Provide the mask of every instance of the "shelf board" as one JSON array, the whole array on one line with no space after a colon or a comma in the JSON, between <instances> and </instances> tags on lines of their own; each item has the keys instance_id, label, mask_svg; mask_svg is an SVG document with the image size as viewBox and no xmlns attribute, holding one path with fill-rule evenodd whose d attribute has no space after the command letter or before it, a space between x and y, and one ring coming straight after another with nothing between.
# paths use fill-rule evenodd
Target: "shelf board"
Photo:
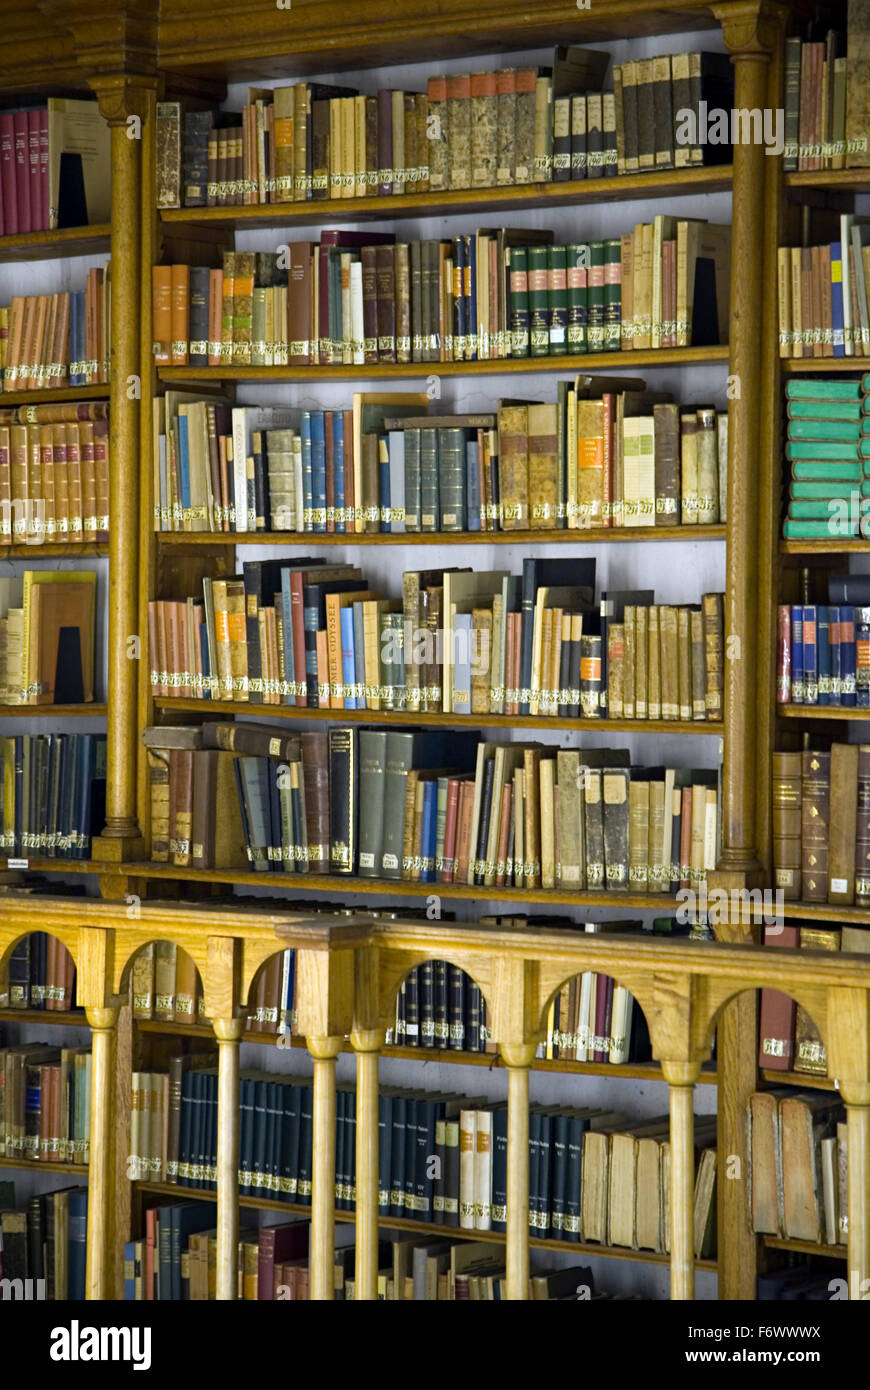
<instances>
[{"instance_id":1,"label":"shelf board","mask_svg":"<svg viewBox=\"0 0 870 1390\"><path fill-rule=\"evenodd\" d=\"M832 905L825 903L806 903L798 901L784 901L781 910L783 917L795 919L809 918L855 925L870 925L870 906L865 907L850 905Z\"/></svg>"},{"instance_id":2,"label":"shelf board","mask_svg":"<svg viewBox=\"0 0 870 1390\"><path fill-rule=\"evenodd\" d=\"M104 383L92 385L58 387L28 390L16 390L0 391L0 408L24 405L37 405L45 403L100 399L108 399L110 395L110 384Z\"/></svg>"},{"instance_id":3,"label":"shelf board","mask_svg":"<svg viewBox=\"0 0 870 1390\"><path fill-rule=\"evenodd\" d=\"M616 720L480 714L423 713L412 711L346 710L320 707L314 708L218 700L214 701L191 698L154 697L154 707L168 711L213 714L218 711L228 714L249 714L303 721L372 723L380 725L420 725L424 727L450 727L548 729L564 731L584 730L671 733L697 735L722 735L725 725L720 721Z\"/></svg>"},{"instance_id":4,"label":"shelf board","mask_svg":"<svg viewBox=\"0 0 870 1390\"><path fill-rule=\"evenodd\" d=\"M531 1248L667 1265L671 1257L664 1253L591 1243L548 1240L530 1237L529 1244ZM504 1245L507 1237L501 1232L472 1230L409 1219L379 1216L378 1223L381 1227L461 1240L486 1241L496 1245ZM134 1185L141 1192L212 1201L217 1199L214 1191L163 1183L138 1182ZM306 1205L247 1196L239 1194L240 1207L294 1214L311 1215L311 1204ZM356 1219L355 1211L335 1210L335 1221L354 1223ZM717 1268L716 1260L703 1259L695 1261L695 1268L716 1272Z\"/></svg>"},{"instance_id":5,"label":"shelf board","mask_svg":"<svg viewBox=\"0 0 870 1390\"><path fill-rule=\"evenodd\" d=\"M26 864L26 870L36 872L96 873L108 870L109 866L90 860L32 857L22 855L16 857L15 862L20 868ZM0 858L0 871L8 870L10 862L8 858ZM33 899L35 912L38 899Z\"/></svg>"},{"instance_id":6,"label":"shelf board","mask_svg":"<svg viewBox=\"0 0 870 1390\"><path fill-rule=\"evenodd\" d=\"M509 358L472 361L353 364L231 367L159 367L157 373L160 381L169 384L240 382L279 382L331 380L365 381L378 379L401 380L416 377L464 377L492 375L590 371L621 366L628 370L656 366L706 364L727 361L729 353L727 344L695 347L623 351L530 358Z\"/></svg>"},{"instance_id":7,"label":"shelf board","mask_svg":"<svg viewBox=\"0 0 870 1390\"><path fill-rule=\"evenodd\" d=\"M810 1089L817 1089L833 1091L837 1089L834 1078L804 1073L771 1069L760 1069L760 1075L764 1080L775 1085L792 1085Z\"/></svg>"},{"instance_id":8,"label":"shelf board","mask_svg":"<svg viewBox=\"0 0 870 1390\"><path fill-rule=\"evenodd\" d=\"M428 546L506 545L581 544L586 546L617 542L680 541L726 541L727 531L725 524L706 525L609 528L597 527L570 529L483 532L323 533L268 532L240 533L214 532L155 532L158 544L192 550L223 545L232 546L348 546L387 545Z\"/></svg>"},{"instance_id":9,"label":"shelf board","mask_svg":"<svg viewBox=\"0 0 870 1390\"><path fill-rule=\"evenodd\" d=\"M0 1023L7 1022L13 1022L40 1025L44 1023L69 1027L89 1027L84 1011L23 1009L0 1008Z\"/></svg>"},{"instance_id":10,"label":"shelf board","mask_svg":"<svg viewBox=\"0 0 870 1390\"><path fill-rule=\"evenodd\" d=\"M776 713L778 717L793 719L808 719L852 721L870 720L870 707L852 707L798 704L777 704Z\"/></svg>"},{"instance_id":11,"label":"shelf board","mask_svg":"<svg viewBox=\"0 0 870 1390\"><path fill-rule=\"evenodd\" d=\"M25 261L100 254L109 250L111 229L109 223L90 226L38 231L0 237L0 262Z\"/></svg>"},{"instance_id":12,"label":"shelf board","mask_svg":"<svg viewBox=\"0 0 870 1390\"><path fill-rule=\"evenodd\" d=\"M87 718L107 717L108 704L91 702L80 704L35 705L24 704L18 705L0 704L0 719L13 717L42 719L55 717L60 718L78 717Z\"/></svg>"},{"instance_id":13,"label":"shelf board","mask_svg":"<svg viewBox=\"0 0 870 1390\"><path fill-rule=\"evenodd\" d=\"M731 189L733 171L731 165L621 175L612 177L491 188L442 190L389 196L373 196L223 207L189 207L161 210L161 220L166 227L205 225L236 229L285 226L319 226L338 222L393 221L408 217L459 215L465 213L535 209L671 196L693 196Z\"/></svg>"},{"instance_id":14,"label":"shelf board","mask_svg":"<svg viewBox=\"0 0 870 1390\"><path fill-rule=\"evenodd\" d=\"M856 537L843 538L794 540L780 540L780 551L781 555L798 555L861 553L870 553L870 540Z\"/></svg>"},{"instance_id":15,"label":"shelf board","mask_svg":"<svg viewBox=\"0 0 870 1390\"><path fill-rule=\"evenodd\" d=\"M579 908L592 906L619 907L639 910L669 912L679 906L675 898L663 893L641 895L618 892L572 893L558 889L521 889L360 878L356 875L300 874L246 871L229 869L194 870L167 864L134 861L111 866L113 873L142 878L261 886L270 890L280 887L293 892L333 892L346 896L364 894L427 897L434 894L440 897L482 901L550 903Z\"/></svg>"},{"instance_id":16,"label":"shelf board","mask_svg":"<svg viewBox=\"0 0 870 1390\"><path fill-rule=\"evenodd\" d=\"M815 190L840 190L852 192L870 192L870 170L863 168L850 169L806 171L794 171L784 175L785 188L809 188Z\"/></svg>"},{"instance_id":17,"label":"shelf board","mask_svg":"<svg viewBox=\"0 0 870 1390\"><path fill-rule=\"evenodd\" d=\"M847 1259L847 1245L839 1245L818 1244L809 1241L765 1235L761 1238L765 1247L843 1260Z\"/></svg>"},{"instance_id":18,"label":"shelf board","mask_svg":"<svg viewBox=\"0 0 870 1390\"><path fill-rule=\"evenodd\" d=\"M0 542L0 560L21 558L31 560L108 556L109 550L108 541L92 542L30 545L26 544L4 545ZM0 409L4 398L0 393Z\"/></svg>"},{"instance_id":19,"label":"shelf board","mask_svg":"<svg viewBox=\"0 0 870 1390\"><path fill-rule=\"evenodd\" d=\"M783 371L789 374L818 373L834 373L839 374L860 373L870 370L870 357L863 356L839 357L797 357L781 358L780 363Z\"/></svg>"},{"instance_id":20,"label":"shelf board","mask_svg":"<svg viewBox=\"0 0 870 1390\"><path fill-rule=\"evenodd\" d=\"M531 1064L532 1070L580 1076L586 1075L605 1076L620 1079L663 1081L661 1067L655 1062L615 1064L576 1061L569 1059L534 1059ZM434 1049L387 1046L380 1053L381 1060L398 1059L426 1063L501 1068L504 1064L499 1053L472 1052L450 1049ZM157 1020L133 1020L140 1031L155 1034L194 1037L214 1042L214 1032L208 1024L179 1024ZM277 1045L278 1037L272 1034L244 1032L242 1042L260 1045ZM703 1069L699 1080L701 1084L717 1084L717 1075L714 1069ZM289 1043L290 1048L306 1050L305 1038L293 1035ZM345 1040L342 1052L354 1054L350 1043ZM19 1011L24 1018L33 1017L26 1011ZM5 1011L0 1011L0 1022L5 1016Z\"/></svg>"},{"instance_id":21,"label":"shelf board","mask_svg":"<svg viewBox=\"0 0 870 1390\"><path fill-rule=\"evenodd\" d=\"M58 1173L87 1176L90 1168L86 1165L48 1161L31 1160L15 1157L9 1158L0 1156L0 1167L38 1172Z\"/></svg>"}]
</instances>

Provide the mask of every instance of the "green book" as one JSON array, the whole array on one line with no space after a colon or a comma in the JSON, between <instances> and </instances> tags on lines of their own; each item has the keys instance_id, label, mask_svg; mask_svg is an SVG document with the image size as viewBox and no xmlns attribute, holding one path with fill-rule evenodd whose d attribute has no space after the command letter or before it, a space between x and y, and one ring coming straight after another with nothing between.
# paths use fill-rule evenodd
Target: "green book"
<instances>
[{"instance_id":1,"label":"green book","mask_svg":"<svg viewBox=\"0 0 870 1390\"><path fill-rule=\"evenodd\" d=\"M793 481L790 486L790 496L792 500L822 500L834 498L848 498L850 494L850 487L848 483L837 484L831 481L813 481L797 482Z\"/></svg>"},{"instance_id":2,"label":"green book","mask_svg":"<svg viewBox=\"0 0 870 1390\"><path fill-rule=\"evenodd\" d=\"M832 461L846 461L857 460L859 456L859 443L851 444L843 442L795 442L789 441L786 446L786 456L788 460L811 459L817 461L827 460Z\"/></svg>"},{"instance_id":3,"label":"green book","mask_svg":"<svg viewBox=\"0 0 870 1390\"><path fill-rule=\"evenodd\" d=\"M529 356L530 332L530 312L528 286L528 253L526 247L511 247L509 254L510 286L510 337L512 357L525 357Z\"/></svg>"},{"instance_id":4,"label":"green book","mask_svg":"<svg viewBox=\"0 0 870 1390\"><path fill-rule=\"evenodd\" d=\"M824 380L813 378L793 378L786 382L786 399L791 400L800 400L857 401L861 400L862 392L870 391L870 374L865 374L864 379Z\"/></svg>"},{"instance_id":5,"label":"green book","mask_svg":"<svg viewBox=\"0 0 870 1390\"><path fill-rule=\"evenodd\" d=\"M788 426L788 437L790 441L813 440L836 441L851 443L858 441L861 431L861 425L859 421L805 419L801 420L790 419Z\"/></svg>"},{"instance_id":6,"label":"green book","mask_svg":"<svg viewBox=\"0 0 870 1390\"><path fill-rule=\"evenodd\" d=\"M566 271L568 312L566 337L568 353L587 353L588 297L587 281L588 277L589 247L581 244L573 244L567 247L567 267Z\"/></svg>"},{"instance_id":7,"label":"green book","mask_svg":"<svg viewBox=\"0 0 870 1390\"><path fill-rule=\"evenodd\" d=\"M814 400L810 401L804 400L788 401L787 414L790 420L857 420L861 419L861 403L858 399L845 401Z\"/></svg>"},{"instance_id":8,"label":"green book","mask_svg":"<svg viewBox=\"0 0 870 1390\"><path fill-rule=\"evenodd\" d=\"M563 245L552 245L547 248L548 258L549 355L564 355L568 349L566 343L568 310L567 273L567 247Z\"/></svg>"},{"instance_id":9,"label":"green book","mask_svg":"<svg viewBox=\"0 0 870 1390\"><path fill-rule=\"evenodd\" d=\"M530 356L537 357L549 355L549 306L548 285L549 247L545 245L527 247L528 269L528 292L530 339Z\"/></svg>"},{"instance_id":10,"label":"green book","mask_svg":"<svg viewBox=\"0 0 870 1390\"><path fill-rule=\"evenodd\" d=\"M783 534L786 540L793 539L797 540L808 539L831 539L833 534L829 520L785 520ZM853 527L850 522L849 527L844 531L838 528L836 532L836 537L858 535L857 524Z\"/></svg>"},{"instance_id":11,"label":"green book","mask_svg":"<svg viewBox=\"0 0 870 1390\"><path fill-rule=\"evenodd\" d=\"M790 520L819 520L836 521L842 514L844 506L848 508L849 499L829 498L817 500L792 500L789 505L788 516Z\"/></svg>"},{"instance_id":12,"label":"green book","mask_svg":"<svg viewBox=\"0 0 870 1390\"><path fill-rule=\"evenodd\" d=\"M621 274L621 243L619 238L604 241L604 316L605 330L604 351L619 351L621 346L622 297Z\"/></svg>"},{"instance_id":13,"label":"green book","mask_svg":"<svg viewBox=\"0 0 870 1390\"><path fill-rule=\"evenodd\" d=\"M858 483L861 479L861 462L813 460L797 460L792 463L792 476L794 480L808 481L823 480L831 482L851 482Z\"/></svg>"}]
</instances>

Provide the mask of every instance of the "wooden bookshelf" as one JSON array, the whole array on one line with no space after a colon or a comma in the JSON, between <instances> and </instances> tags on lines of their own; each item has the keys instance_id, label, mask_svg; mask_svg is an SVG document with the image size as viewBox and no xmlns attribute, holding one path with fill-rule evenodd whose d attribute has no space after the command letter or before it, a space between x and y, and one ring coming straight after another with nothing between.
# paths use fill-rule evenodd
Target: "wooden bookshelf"
<instances>
[{"instance_id":1,"label":"wooden bookshelf","mask_svg":"<svg viewBox=\"0 0 870 1390\"><path fill-rule=\"evenodd\" d=\"M870 553L870 540L854 537L806 540L781 540L780 545L780 554L785 555L841 554L854 553Z\"/></svg>"},{"instance_id":2,"label":"wooden bookshelf","mask_svg":"<svg viewBox=\"0 0 870 1390\"><path fill-rule=\"evenodd\" d=\"M788 374L797 375L822 373L834 375L860 373L870 370L870 357L860 356L842 357L812 357L800 358L792 357L782 359L783 370Z\"/></svg>"},{"instance_id":3,"label":"wooden bookshelf","mask_svg":"<svg viewBox=\"0 0 870 1390\"><path fill-rule=\"evenodd\" d=\"M0 408L82 400L108 399L111 387L107 384L94 385L72 386L19 390L0 391Z\"/></svg>"},{"instance_id":4,"label":"wooden bookshelf","mask_svg":"<svg viewBox=\"0 0 870 1390\"><path fill-rule=\"evenodd\" d=\"M85 1014L79 1010L71 1011L24 1009L13 1009L0 1007L0 1023L21 1023L39 1026L44 1023L69 1027L89 1027Z\"/></svg>"},{"instance_id":5,"label":"wooden bookshelf","mask_svg":"<svg viewBox=\"0 0 870 1390\"><path fill-rule=\"evenodd\" d=\"M863 707L849 707L820 705L782 704L777 707L777 715L782 718L793 719L837 720L846 722L870 720L870 709Z\"/></svg>"},{"instance_id":6,"label":"wooden bookshelf","mask_svg":"<svg viewBox=\"0 0 870 1390\"><path fill-rule=\"evenodd\" d=\"M90 1170L88 1165L36 1160L31 1160L15 1157L9 1158L0 1156L0 1167L36 1172L57 1173L79 1176L88 1176Z\"/></svg>"},{"instance_id":7,"label":"wooden bookshelf","mask_svg":"<svg viewBox=\"0 0 870 1390\"><path fill-rule=\"evenodd\" d=\"M613 543L726 541L725 525L717 525L566 529L539 531L362 533L224 532L154 532L155 539L161 545L184 551L226 546L350 546L391 545L452 547L500 544L518 546L581 544L587 547Z\"/></svg>"},{"instance_id":8,"label":"wooden bookshelf","mask_svg":"<svg viewBox=\"0 0 870 1390\"><path fill-rule=\"evenodd\" d=\"M767 1235L762 1237L763 1244L766 1248L824 1257L845 1261L847 1257L847 1250L845 1245L832 1245L801 1240Z\"/></svg>"},{"instance_id":9,"label":"wooden bookshelf","mask_svg":"<svg viewBox=\"0 0 870 1390\"><path fill-rule=\"evenodd\" d=\"M34 705L18 705L0 704L0 719L21 717L41 719L52 718L105 718L108 712L107 703L89 702L80 704Z\"/></svg>"},{"instance_id":10,"label":"wooden bookshelf","mask_svg":"<svg viewBox=\"0 0 870 1390\"><path fill-rule=\"evenodd\" d=\"M833 1091L837 1089L834 1078L799 1072L784 1072L771 1069L761 1068L759 1074L763 1080L774 1085L792 1085L803 1088Z\"/></svg>"},{"instance_id":11,"label":"wooden bookshelf","mask_svg":"<svg viewBox=\"0 0 870 1390\"><path fill-rule=\"evenodd\" d=\"M101 224L92 226L39 231L0 237L0 262L27 260L55 259L105 253L109 251L111 227Z\"/></svg>"},{"instance_id":12,"label":"wooden bookshelf","mask_svg":"<svg viewBox=\"0 0 870 1390\"><path fill-rule=\"evenodd\" d=\"M104 557L108 555L108 542L83 542L81 543L45 544L14 544L0 547L0 558L4 559L53 560L58 559L92 557ZM2 408L2 393L0 393L0 408Z\"/></svg>"}]
</instances>

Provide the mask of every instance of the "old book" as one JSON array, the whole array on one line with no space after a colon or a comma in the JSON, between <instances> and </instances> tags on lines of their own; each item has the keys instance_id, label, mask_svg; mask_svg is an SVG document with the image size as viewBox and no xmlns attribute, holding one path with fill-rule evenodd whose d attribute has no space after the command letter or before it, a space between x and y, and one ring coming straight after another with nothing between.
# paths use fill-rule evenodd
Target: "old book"
<instances>
[{"instance_id":1,"label":"old book","mask_svg":"<svg viewBox=\"0 0 870 1390\"><path fill-rule=\"evenodd\" d=\"M794 1060L795 1017L796 1005L790 995L765 987L761 993L759 1016L759 1067L776 1070L789 1071L793 1069ZM764 942L766 947L798 948L800 944L800 928L786 924L775 928L765 927Z\"/></svg>"},{"instance_id":2,"label":"old book","mask_svg":"<svg viewBox=\"0 0 870 1390\"><path fill-rule=\"evenodd\" d=\"M782 1162L783 1216L783 1235L788 1238L812 1242L822 1242L822 1227L821 1177L819 1161L819 1144L824 1132L826 1112L830 1107L830 1099L823 1095L798 1094L783 1096L780 1102L780 1119Z\"/></svg>"},{"instance_id":3,"label":"old book","mask_svg":"<svg viewBox=\"0 0 870 1390\"><path fill-rule=\"evenodd\" d=\"M831 752L804 751L802 756L801 810L801 899L810 902L826 902L828 889L828 844L830 813Z\"/></svg>"},{"instance_id":4,"label":"old book","mask_svg":"<svg viewBox=\"0 0 870 1390\"><path fill-rule=\"evenodd\" d=\"M500 401L498 409L499 459L499 486L502 515L502 530L529 530L529 467L528 406L523 402Z\"/></svg>"},{"instance_id":5,"label":"old book","mask_svg":"<svg viewBox=\"0 0 870 1390\"><path fill-rule=\"evenodd\" d=\"M864 906L870 904L870 746L859 744L858 761L857 813L855 844L855 872L856 876L855 899L857 905Z\"/></svg>"},{"instance_id":6,"label":"old book","mask_svg":"<svg viewBox=\"0 0 870 1390\"><path fill-rule=\"evenodd\" d=\"M797 1004L795 1019L795 1053L794 1070L823 1076L827 1074L827 1050L816 1023L802 1005ZM840 950L840 929L800 927L800 949L835 951Z\"/></svg>"},{"instance_id":7,"label":"old book","mask_svg":"<svg viewBox=\"0 0 870 1390\"><path fill-rule=\"evenodd\" d=\"M846 167L867 167L870 163L870 108L868 104L868 88L870 84L870 8L865 0L849 0L847 10L847 30L848 34L845 129L846 147Z\"/></svg>"},{"instance_id":8,"label":"old book","mask_svg":"<svg viewBox=\"0 0 870 1390\"><path fill-rule=\"evenodd\" d=\"M853 904L855 889L855 834L857 809L858 745L835 743L831 747L830 822L828 849L828 903Z\"/></svg>"},{"instance_id":9,"label":"old book","mask_svg":"<svg viewBox=\"0 0 870 1390\"><path fill-rule=\"evenodd\" d=\"M798 901L801 896L801 753L779 753L772 754L773 850L775 888L782 890L785 900Z\"/></svg>"}]
</instances>

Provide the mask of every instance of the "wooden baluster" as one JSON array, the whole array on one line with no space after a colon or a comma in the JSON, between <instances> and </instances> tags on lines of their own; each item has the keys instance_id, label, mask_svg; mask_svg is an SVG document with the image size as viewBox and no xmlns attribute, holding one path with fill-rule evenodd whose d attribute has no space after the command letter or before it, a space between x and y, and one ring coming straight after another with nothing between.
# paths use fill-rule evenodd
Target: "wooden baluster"
<instances>
[{"instance_id":1,"label":"wooden baluster","mask_svg":"<svg viewBox=\"0 0 870 1390\"><path fill-rule=\"evenodd\" d=\"M355 1296L357 1300L372 1301L377 1300L379 1177L378 1095L379 1053L386 1037L382 1030L355 1030L351 1034L351 1042L357 1057L356 1126L356 1233Z\"/></svg>"},{"instance_id":2,"label":"wooden baluster","mask_svg":"<svg viewBox=\"0 0 870 1390\"><path fill-rule=\"evenodd\" d=\"M848 1247L847 1274L850 1300L870 1296L870 1222L867 1215L867 1202L870 1191L870 1082L848 1082L840 1081L840 1091L846 1104L847 1117L848 1213Z\"/></svg>"},{"instance_id":3,"label":"wooden baluster","mask_svg":"<svg viewBox=\"0 0 870 1390\"><path fill-rule=\"evenodd\" d=\"M240 1045L244 1022L241 1018L214 1018L213 1027L218 1043L217 1189L217 1271L216 1300L233 1300L237 1298L238 1234L239 1228L238 1178L239 1160L239 1067Z\"/></svg>"},{"instance_id":4,"label":"wooden baluster","mask_svg":"<svg viewBox=\"0 0 870 1390\"><path fill-rule=\"evenodd\" d=\"M92 1032L91 1051L91 1097L90 1102L87 1245L86 1250L86 1298L96 1300L111 1298L114 1294L109 1285L112 1262L108 1238L113 1204L111 1198L113 1135L113 1062L115 1046L115 1032L119 1011L116 1007L88 1007L85 1013Z\"/></svg>"},{"instance_id":5,"label":"wooden baluster","mask_svg":"<svg viewBox=\"0 0 870 1390\"><path fill-rule=\"evenodd\" d=\"M692 1300L694 1296L694 1165L693 1110L694 1085L700 1072L700 1063L679 1061L673 1062L662 1060L662 1071L669 1085L670 1105L670 1173L671 1249L670 1259L672 1300Z\"/></svg>"},{"instance_id":6,"label":"wooden baluster","mask_svg":"<svg viewBox=\"0 0 870 1390\"><path fill-rule=\"evenodd\" d=\"M314 1061L313 1088L313 1115L312 1212L311 1216L310 1297L312 1301L333 1300L334 1294L335 1159L335 1103L336 1093L335 1060L342 1047L342 1039L337 1037L309 1037L305 1041Z\"/></svg>"},{"instance_id":7,"label":"wooden baluster","mask_svg":"<svg viewBox=\"0 0 870 1390\"><path fill-rule=\"evenodd\" d=\"M513 1044L501 1043L500 1049L503 1061L508 1070L507 1221L506 1252L506 1291L508 1300L525 1301L529 1295L529 1068L535 1054L535 1045L528 1043Z\"/></svg>"}]
</instances>

